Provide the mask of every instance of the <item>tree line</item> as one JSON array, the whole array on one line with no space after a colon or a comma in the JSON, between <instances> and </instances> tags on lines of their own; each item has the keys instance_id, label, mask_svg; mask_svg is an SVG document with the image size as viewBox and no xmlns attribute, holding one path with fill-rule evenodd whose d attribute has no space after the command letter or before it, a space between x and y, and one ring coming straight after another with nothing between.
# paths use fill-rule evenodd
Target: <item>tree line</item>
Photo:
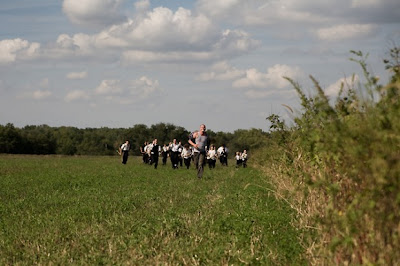
<instances>
[{"instance_id":1,"label":"tree line","mask_svg":"<svg viewBox=\"0 0 400 266\"><path fill-rule=\"evenodd\" d=\"M169 123L160 123L149 126L142 124L137 124L129 128L110 128L106 127L96 128L79 128L67 126L53 127L46 125L28 125L21 128L16 127L11 123L4 125L0 125L0 153L17 154L43 154L76 155L101 155L106 156L117 155L116 150L125 140L129 140L131 144L131 155L140 155L140 147L146 141L150 141L157 137L159 144L167 144L175 138L185 144L188 140L189 131L182 127ZM249 150L261 147L268 137L268 133L260 129L247 129L249 130L240 129L233 132L234 133L227 132L207 130L208 134L211 139L213 144L217 146L224 144L233 152L245 149Z\"/></svg>"}]
</instances>

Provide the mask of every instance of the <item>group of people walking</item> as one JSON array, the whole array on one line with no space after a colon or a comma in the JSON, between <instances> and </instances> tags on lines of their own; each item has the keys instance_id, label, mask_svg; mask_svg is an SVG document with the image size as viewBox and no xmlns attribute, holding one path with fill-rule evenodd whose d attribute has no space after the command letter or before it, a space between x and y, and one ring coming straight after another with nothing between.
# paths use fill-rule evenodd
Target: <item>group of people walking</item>
<instances>
[{"instance_id":1,"label":"group of people walking","mask_svg":"<svg viewBox=\"0 0 400 266\"><path fill-rule=\"evenodd\" d=\"M155 139L151 142L146 142L140 147L143 163L153 165L155 169L157 169L160 155L162 158L162 164L166 165L169 157L173 169L177 169L184 166L188 169L190 168L192 161L197 170L197 177L201 178L203 174L205 165L208 164L209 168L211 169L215 168L218 158L222 166L228 166L228 149L224 144L217 149L214 144L210 144L210 139L206 132L206 127L203 123L198 130L189 134L188 143L182 145L181 141L174 140L168 144L160 146L157 139ZM122 157L122 163L126 164L128 156L128 152L130 148L128 140L120 147L119 152ZM247 153L245 149L242 153L237 152L235 157L237 161L237 167L239 167L237 155L240 154L241 165L246 168L247 164Z\"/></svg>"}]
</instances>

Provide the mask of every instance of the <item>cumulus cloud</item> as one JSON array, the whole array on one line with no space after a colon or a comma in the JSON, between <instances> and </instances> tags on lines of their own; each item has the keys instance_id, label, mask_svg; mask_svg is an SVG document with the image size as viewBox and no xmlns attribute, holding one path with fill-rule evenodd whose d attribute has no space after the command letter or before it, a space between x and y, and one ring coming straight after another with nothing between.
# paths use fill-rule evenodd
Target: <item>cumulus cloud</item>
<instances>
[{"instance_id":1,"label":"cumulus cloud","mask_svg":"<svg viewBox=\"0 0 400 266\"><path fill-rule=\"evenodd\" d=\"M197 4L198 10L217 20L227 20L235 24L254 25L269 25L296 22L321 22L327 20L317 12L312 12L309 10L303 8L299 8L299 1L301 4L305 0L292 1L294 0L272 0L268 1L262 0L250 0L246 1L232 0L227 1L221 0L199 0Z\"/></svg>"},{"instance_id":2,"label":"cumulus cloud","mask_svg":"<svg viewBox=\"0 0 400 266\"><path fill-rule=\"evenodd\" d=\"M197 80L203 81L218 80L233 80L241 77L245 75L245 71L241 70L229 65L226 61L222 61L217 63L212 66L211 71L212 72L205 72L200 74L197 78Z\"/></svg>"},{"instance_id":3,"label":"cumulus cloud","mask_svg":"<svg viewBox=\"0 0 400 266\"><path fill-rule=\"evenodd\" d=\"M342 88L344 93L350 89L354 89L357 82L358 84L359 80L359 76L357 75L352 75L354 76L342 78L338 80L334 83L330 85L324 90L326 95L330 97L334 97L338 96L339 92L341 89Z\"/></svg>"},{"instance_id":4,"label":"cumulus cloud","mask_svg":"<svg viewBox=\"0 0 400 266\"><path fill-rule=\"evenodd\" d=\"M126 19L124 15L120 12L120 8L121 4L124 0L101 0L103 1L95 0L63 0L63 11L72 22L81 25L93 27L103 27L120 23Z\"/></svg>"},{"instance_id":5,"label":"cumulus cloud","mask_svg":"<svg viewBox=\"0 0 400 266\"><path fill-rule=\"evenodd\" d=\"M130 82L129 90L131 95L144 99L148 98L151 96L160 96L164 91L160 86L158 80L153 80L145 76L142 76L142 77L136 80Z\"/></svg>"},{"instance_id":6,"label":"cumulus cloud","mask_svg":"<svg viewBox=\"0 0 400 266\"><path fill-rule=\"evenodd\" d=\"M159 81L143 76L134 80L124 81L111 79L107 80L102 80L97 87L91 90L75 90L68 92L64 99L67 102L82 100L100 101L104 101L108 103L120 104L124 104L124 105L136 103L150 98L158 98L164 94L164 89L160 87Z\"/></svg>"},{"instance_id":7,"label":"cumulus cloud","mask_svg":"<svg viewBox=\"0 0 400 266\"><path fill-rule=\"evenodd\" d=\"M99 86L95 89L95 94L100 95L121 94L123 91L123 90L120 86L120 81L118 80L103 80Z\"/></svg>"},{"instance_id":8,"label":"cumulus cloud","mask_svg":"<svg viewBox=\"0 0 400 266\"><path fill-rule=\"evenodd\" d=\"M32 95L33 97L33 99L40 100L50 97L52 94L52 92L48 90L38 90L34 91Z\"/></svg>"},{"instance_id":9,"label":"cumulus cloud","mask_svg":"<svg viewBox=\"0 0 400 266\"><path fill-rule=\"evenodd\" d=\"M34 90L36 91L29 92L25 92L17 96L17 98L37 100L43 100L51 97L53 94L51 91L47 90Z\"/></svg>"},{"instance_id":10,"label":"cumulus cloud","mask_svg":"<svg viewBox=\"0 0 400 266\"><path fill-rule=\"evenodd\" d=\"M85 71L81 72L72 72L68 73L66 77L69 79L73 79L71 80L78 79L84 79L88 77L88 73Z\"/></svg>"},{"instance_id":11,"label":"cumulus cloud","mask_svg":"<svg viewBox=\"0 0 400 266\"><path fill-rule=\"evenodd\" d=\"M143 0L135 2L134 6L135 6L136 11L140 12L144 12L148 10L150 7L150 1L148 0Z\"/></svg>"},{"instance_id":12,"label":"cumulus cloud","mask_svg":"<svg viewBox=\"0 0 400 266\"><path fill-rule=\"evenodd\" d=\"M35 42L31 43L26 40L18 39L8 39L0 41L0 63L8 63L15 62L19 58L26 59L30 59L38 55L40 44Z\"/></svg>"},{"instance_id":13,"label":"cumulus cloud","mask_svg":"<svg viewBox=\"0 0 400 266\"><path fill-rule=\"evenodd\" d=\"M175 12L167 8L159 7L149 11L149 1L136 2L136 9L141 10L142 14L132 19L107 27L95 34L88 34L80 33L72 35L60 34L55 42L49 43L41 49L39 43L30 43L22 39L5 40L0 43L0 62L9 63L25 56L32 58L36 56L47 59L55 59L82 60L82 58L89 58L93 60L114 61L121 60L126 63L159 62L174 63L179 62L212 61L235 57L251 51L259 46L260 42L254 39L246 32L242 30L222 30L209 18L201 13L194 13L190 10L183 8L178 8ZM81 11L85 14L89 12L88 7L92 0L83 0L81 4L74 0L64 0L64 11L70 13ZM93 9L96 14L105 9L113 11L111 7L118 6L122 0L95 1Z\"/></svg>"},{"instance_id":14,"label":"cumulus cloud","mask_svg":"<svg viewBox=\"0 0 400 266\"><path fill-rule=\"evenodd\" d=\"M286 65L277 64L272 67L268 68L266 73L259 72L258 70L253 68L246 70L246 76L233 82L233 87L240 88L283 88L289 85L288 81L282 78L286 76L295 79L301 77L304 73L297 67L293 67Z\"/></svg>"},{"instance_id":15,"label":"cumulus cloud","mask_svg":"<svg viewBox=\"0 0 400 266\"><path fill-rule=\"evenodd\" d=\"M330 27L317 30L315 34L320 40L327 41L339 41L347 39L358 39L370 36L376 34L377 30L378 29L376 25L368 24L346 24L342 25L338 25Z\"/></svg>"},{"instance_id":16,"label":"cumulus cloud","mask_svg":"<svg viewBox=\"0 0 400 266\"><path fill-rule=\"evenodd\" d=\"M347 0L325 1L301 0L249 0L245 1L231 0L227 1L221 0L199 0L197 3L197 9L216 20L227 21L235 24L267 26L272 25L289 25L295 23L316 23L328 25L343 23L359 23L370 24L379 21L391 22L400 21L399 11L400 9L400 2L397 0Z\"/></svg>"},{"instance_id":17,"label":"cumulus cloud","mask_svg":"<svg viewBox=\"0 0 400 266\"><path fill-rule=\"evenodd\" d=\"M68 102L80 100L86 100L90 98L90 94L87 92L83 90L74 90L69 92L68 92L64 99L67 103Z\"/></svg>"}]
</instances>

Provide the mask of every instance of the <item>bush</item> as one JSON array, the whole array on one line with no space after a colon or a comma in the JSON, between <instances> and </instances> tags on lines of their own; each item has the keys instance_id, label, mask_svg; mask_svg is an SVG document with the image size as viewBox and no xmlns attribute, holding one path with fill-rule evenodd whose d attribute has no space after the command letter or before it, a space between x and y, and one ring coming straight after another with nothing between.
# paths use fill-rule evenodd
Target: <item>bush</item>
<instances>
[{"instance_id":1,"label":"bush","mask_svg":"<svg viewBox=\"0 0 400 266\"><path fill-rule=\"evenodd\" d=\"M316 96L306 97L299 85L287 77L298 93L302 102L302 116L295 118L295 126L286 130L277 122L276 117L270 116L275 122L275 134L284 131L284 138L280 138L259 152L264 158L259 161L277 187L277 195L290 201L299 214L298 225L305 229L302 240L308 248L309 261L313 264L359 264L368 263L393 265L400 260L400 254L395 250L400 250L400 134L400 80L398 56L400 49L391 49L391 60L385 60L387 68L393 70L393 76L390 83L385 86L378 85L378 79L368 72L366 61L367 57L360 52L351 52L357 57L351 60L357 62L362 68L366 82L359 87L364 91L357 91L355 84L346 87L342 86L341 92L333 107L316 80L310 77L317 92Z\"/></svg>"}]
</instances>

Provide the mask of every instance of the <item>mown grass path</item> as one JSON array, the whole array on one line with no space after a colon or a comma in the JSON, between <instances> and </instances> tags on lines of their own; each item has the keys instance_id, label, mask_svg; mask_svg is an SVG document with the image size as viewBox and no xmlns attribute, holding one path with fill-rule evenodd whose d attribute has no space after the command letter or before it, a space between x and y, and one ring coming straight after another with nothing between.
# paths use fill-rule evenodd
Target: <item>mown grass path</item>
<instances>
[{"instance_id":1,"label":"mown grass path","mask_svg":"<svg viewBox=\"0 0 400 266\"><path fill-rule=\"evenodd\" d=\"M291 226L293 213L286 203L278 201L265 188L269 187L267 178L254 168L237 169L233 166L223 167L219 165L213 171L206 168L203 180L198 180L194 169L171 169L169 161L167 166L160 165L158 169L142 164L139 158L130 157L127 165L122 165L118 157L76 157L0 155L0 264L131 264L135 265L158 264L222 265L227 264L303 264L301 257L303 251L297 239L299 232Z\"/></svg>"}]
</instances>

